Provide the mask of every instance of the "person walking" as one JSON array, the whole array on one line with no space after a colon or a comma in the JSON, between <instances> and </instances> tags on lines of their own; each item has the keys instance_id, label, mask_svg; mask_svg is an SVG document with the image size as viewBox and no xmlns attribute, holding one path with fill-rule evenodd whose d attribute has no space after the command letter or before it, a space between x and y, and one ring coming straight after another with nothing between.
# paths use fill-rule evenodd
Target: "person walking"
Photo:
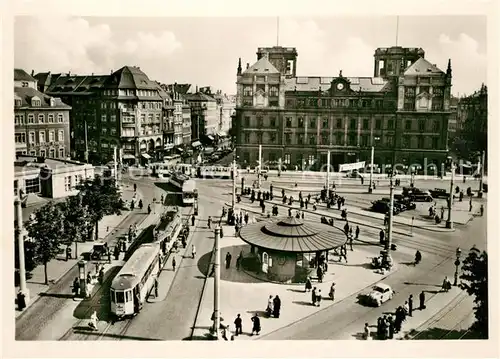
<instances>
[{"instance_id":1,"label":"person walking","mask_svg":"<svg viewBox=\"0 0 500 359\"><path fill-rule=\"evenodd\" d=\"M305 287L305 292L310 292L312 288L312 283L310 277L308 276L306 280Z\"/></svg>"},{"instance_id":2,"label":"person walking","mask_svg":"<svg viewBox=\"0 0 500 359\"><path fill-rule=\"evenodd\" d=\"M239 270L240 270L241 262L243 258L241 252L240 255L237 257L236 262L236 269Z\"/></svg>"},{"instance_id":3,"label":"person walking","mask_svg":"<svg viewBox=\"0 0 500 359\"><path fill-rule=\"evenodd\" d=\"M272 295L270 295L268 299L268 301L266 309L266 313L269 318L270 318L273 312L274 308L274 304Z\"/></svg>"},{"instance_id":4,"label":"person walking","mask_svg":"<svg viewBox=\"0 0 500 359\"><path fill-rule=\"evenodd\" d=\"M480 206L480 216L483 216L484 212L484 206L482 203Z\"/></svg>"},{"instance_id":5,"label":"person walking","mask_svg":"<svg viewBox=\"0 0 500 359\"><path fill-rule=\"evenodd\" d=\"M353 241L354 239L351 232L351 236L350 234L349 239L350 250L353 251ZM352 231L352 227L351 230Z\"/></svg>"},{"instance_id":6,"label":"person walking","mask_svg":"<svg viewBox=\"0 0 500 359\"><path fill-rule=\"evenodd\" d=\"M242 334L242 320L240 314L237 314L237 316L234 322L235 326L235 335L238 336L240 334Z\"/></svg>"},{"instance_id":7,"label":"person walking","mask_svg":"<svg viewBox=\"0 0 500 359\"><path fill-rule=\"evenodd\" d=\"M226 265L226 269L229 269L230 267L232 256L229 251L228 251L225 258Z\"/></svg>"},{"instance_id":8,"label":"person walking","mask_svg":"<svg viewBox=\"0 0 500 359\"><path fill-rule=\"evenodd\" d=\"M323 275L323 270L321 266L318 266L317 269L317 274L318 282L321 283L322 283Z\"/></svg>"},{"instance_id":9,"label":"person walking","mask_svg":"<svg viewBox=\"0 0 500 359\"><path fill-rule=\"evenodd\" d=\"M316 305L317 298L316 293L317 289L315 286L312 291L312 295L311 293L312 299L312 303L315 307Z\"/></svg>"},{"instance_id":10,"label":"person walking","mask_svg":"<svg viewBox=\"0 0 500 359\"><path fill-rule=\"evenodd\" d=\"M98 330L98 321L99 321L97 316L97 312L94 310L90 318L89 325L93 330Z\"/></svg>"},{"instance_id":11,"label":"person walking","mask_svg":"<svg viewBox=\"0 0 500 359\"><path fill-rule=\"evenodd\" d=\"M176 264L175 255L172 259L172 267L174 272L175 272L176 266Z\"/></svg>"},{"instance_id":12,"label":"person walking","mask_svg":"<svg viewBox=\"0 0 500 359\"><path fill-rule=\"evenodd\" d=\"M365 323L364 330L364 339L367 340L371 340L371 334L370 330L369 325L368 323Z\"/></svg>"},{"instance_id":13,"label":"person walking","mask_svg":"<svg viewBox=\"0 0 500 359\"><path fill-rule=\"evenodd\" d=\"M195 217L194 213L191 217L191 220L192 226L195 226Z\"/></svg>"},{"instance_id":14,"label":"person walking","mask_svg":"<svg viewBox=\"0 0 500 359\"><path fill-rule=\"evenodd\" d=\"M356 226L355 235L355 239L358 240L359 238L360 230L359 226Z\"/></svg>"},{"instance_id":15,"label":"person walking","mask_svg":"<svg viewBox=\"0 0 500 359\"><path fill-rule=\"evenodd\" d=\"M138 206L141 211L143 207L143 202L141 198L138 203Z\"/></svg>"},{"instance_id":16,"label":"person walking","mask_svg":"<svg viewBox=\"0 0 500 359\"><path fill-rule=\"evenodd\" d=\"M255 332L258 336L261 330L260 319L257 313L255 313L253 317L251 319L253 323L252 331L251 335L253 336Z\"/></svg>"},{"instance_id":17,"label":"person walking","mask_svg":"<svg viewBox=\"0 0 500 359\"><path fill-rule=\"evenodd\" d=\"M192 258L194 259L196 255L196 248L194 244L192 246Z\"/></svg>"},{"instance_id":18,"label":"person walking","mask_svg":"<svg viewBox=\"0 0 500 359\"><path fill-rule=\"evenodd\" d=\"M411 318L412 317L413 307L413 297L412 293L409 297L408 302L408 314Z\"/></svg>"},{"instance_id":19,"label":"person walking","mask_svg":"<svg viewBox=\"0 0 500 359\"><path fill-rule=\"evenodd\" d=\"M151 210L152 212L150 204L148 204L148 209L147 207L148 215L151 214Z\"/></svg>"},{"instance_id":20,"label":"person walking","mask_svg":"<svg viewBox=\"0 0 500 359\"><path fill-rule=\"evenodd\" d=\"M277 294L273 300L273 315L275 318L279 318L280 314L281 304L281 300Z\"/></svg>"},{"instance_id":21,"label":"person walking","mask_svg":"<svg viewBox=\"0 0 500 359\"><path fill-rule=\"evenodd\" d=\"M426 292L422 291L419 296L419 308L420 310L424 310L426 308L425 303L425 293Z\"/></svg>"},{"instance_id":22,"label":"person walking","mask_svg":"<svg viewBox=\"0 0 500 359\"><path fill-rule=\"evenodd\" d=\"M80 283L78 278L76 277L73 282L73 290L75 297L77 297L79 296L80 288Z\"/></svg>"},{"instance_id":23,"label":"person walking","mask_svg":"<svg viewBox=\"0 0 500 359\"><path fill-rule=\"evenodd\" d=\"M317 293L316 300L316 304L319 308L320 307L321 301L322 300L322 296L321 289L319 289Z\"/></svg>"},{"instance_id":24,"label":"person walking","mask_svg":"<svg viewBox=\"0 0 500 359\"><path fill-rule=\"evenodd\" d=\"M394 323L394 319L392 315L391 314L388 318L389 337L389 339L393 339L394 337L394 330L395 332Z\"/></svg>"},{"instance_id":25,"label":"person walking","mask_svg":"<svg viewBox=\"0 0 500 359\"><path fill-rule=\"evenodd\" d=\"M208 229L211 229L211 224L212 220L210 215L207 220L207 223Z\"/></svg>"},{"instance_id":26,"label":"person walking","mask_svg":"<svg viewBox=\"0 0 500 359\"><path fill-rule=\"evenodd\" d=\"M333 282L330 288L329 295L330 298L333 302L335 298L335 284L336 286L335 282Z\"/></svg>"},{"instance_id":27,"label":"person walking","mask_svg":"<svg viewBox=\"0 0 500 359\"><path fill-rule=\"evenodd\" d=\"M469 212L472 212L473 205L472 204L472 197L471 195L469 202Z\"/></svg>"}]
</instances>

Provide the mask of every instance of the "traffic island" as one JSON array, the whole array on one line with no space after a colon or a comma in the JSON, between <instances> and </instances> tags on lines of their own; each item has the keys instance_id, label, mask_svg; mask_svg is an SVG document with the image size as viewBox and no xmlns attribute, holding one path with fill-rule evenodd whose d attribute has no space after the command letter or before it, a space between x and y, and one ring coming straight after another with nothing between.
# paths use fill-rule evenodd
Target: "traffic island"
<instances>
[{"instance_id":1,"label":"traffic island","mask_svg":"<svg viewBox=\"0 0 500 359\"><path fill-rule=\"evenodd\" d=\"M333 255L329 255L328 268L321 283L313 278L312 286L321 291L322 300L320 307L312 305L312 292L306 292L304 284L292 284L274 283L262 280L246 273L246 269L236 267L236 259L243 249L243 257L248 256L249 246L239 238L231 237L226 234L220 241L221 245L221 256L220 308L221 316L226 319L221 323L230 327L226 334L229 341L235 330L234 320L239 313L243 321L243 335L235 336L235 340L245 340L258 338L300 320L325 308L344 300L357 300L348 297L361 291L368 291L371 286L398 270L396 263L392 270L383 275L377 273L371 266L371 260L374 255L360 246L354 246L354 251L347 250L347 261L338 262L338 258ZM193 339L200 340L210 337L210 330L214 324L211 318L213 313L214 283L214 278L209 275L201 299L199 311L194 324ZM268 318L265 313L269 297L277 295L281 298L282 308L279 318ZM250 336L252 325L251 318L256 312L261 319L262 332L259 336ZM336 283L335 301L331 300L328 295L332 282ZM229 268L226 268L225 260L228 252L232 255ZM225 226L224 232L235 234L231 227Z\"/></svg>"}]
</instances>

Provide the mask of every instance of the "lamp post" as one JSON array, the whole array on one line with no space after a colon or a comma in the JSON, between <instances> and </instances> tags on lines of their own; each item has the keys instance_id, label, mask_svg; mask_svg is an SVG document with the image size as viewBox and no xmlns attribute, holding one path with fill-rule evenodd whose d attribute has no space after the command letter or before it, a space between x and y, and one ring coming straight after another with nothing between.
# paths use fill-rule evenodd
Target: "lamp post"
<instances>
[{"instance_id":1,"label":"lamp post","mask_svg":"<svg viewBox=\"0 0 500 359\"><path fill-rule=\"evenodd\" d=\"M377 141L381 138L377 137L374 137L373 141L373 145L371 147L371 152L370 177L369 184L368 193L372 193L373 189L373 173L374 161L374 157L375 141Z\"/></svg>"},{"instance_id":2,"label":"lamp post","mask_svg":"<svg viewBox=\"0 0 500 359\"><path fill-rule=\"evenodd\" d=\"M453 190L454 178L455 167L453 163L451 165L451 171L450 190L449 198L448 213L448 218L446 222L446 228L451 229L453 228L452 215L453 194Z\"/></svg>"},{"instance_id":3,"label":"lamp post","mask_svg":"<svg viewBox=\"0 0 500 359\"><path fill-rule=\"evenodd\" d=\"M232 209L234 214L235 209L235 205L236 189L236 173L237 175L236 168L236 159L233 159L232 168L233 173L232 188Z\"/></svg>"},{"instance_id":4,"label":"lamp post","mask_svg":"<svg viewBox=\"0 0 500 359\"><path fill-rule=\"evenodd\" d=\"M258 189L262 188L261 187L261 175L262 157L262 145L259 145L259 160L257 173L258 181Z\"/></svg>"},{"instance_id":5,"label":"lamp post","mask_svg":"<svg viewBox=\"0 0 500 359\"><path fill-rule=\"evenodd\" d=\"M214 322L213 333L217 341L220 335L220 298L219 294L220 268L220 251L219 242L220 228L216 226L214 234L215 239L214 250L215 259L214 260L214 310L213 314Z\"/></svg>"},{"instance_id":6,"label":"lamp post","mask_svg":"<svg viewBox=\"0 0 500 359\"><path fill-rule=\"evenodd\" d=\"M26 305L30 302L30 297L29 290L26 283L25 253L24 246L23 223L22 214L21 199L18 197L16 197L14 203L16 208L17 226L18 236L19 268L20 284L20 288L18 296L24 296L24 304Z\"/></svg>"},{"instance_id":7,"label":"lamp post","mask_svg":"<svg viewBox=\"0 0 500 359\"><path fill-rule=\"evenodd\" d=\"M456 250L456 259L454 263L455 264L454 283L453 285L456 286L458 285L458 274L459 266L461 263L460 258L461 260L461 250L462 249L458 248Z\"/></svg>"},{"instance_id":8,"label":"lamp post","mask_svg":"<svg viewBox=\"0 0 500 359\"><path fill-rule=\"evenodd\" d=\"M385 248L388 252L388 256L390 257L390 253L392 241L393 220L394 198L394 187L392 178L391 177L390 184L390 196L389 209L388 230L386 243Z\"/></svg>"},{"instance_id":9,"label":"lamp post","mask_svg":"<svg viewBox=\"0 0 500 359\"><path fill-rule=\"evenodd\" d=\"M413 232L414 220L414 216L412 216L411 221L411 233L410 231L411 236L413 236Z\"/></svg>"},{"instance_id":10,"label":"lamp post","mask_svg":"<svg viewBox=\"0 0 500 359\"><path fill-rule=\"evenodd\" d=\"M480 177L479 186L478 197L481 198L483 197L483 180L485 164L485 151L482 151L481 165L480 170Z\"/></svg>"},{"instance_id":11,"label":"lamp post","mask_svg":"<svg viewBox=\"0 0 500 359\"><path fill-rule=\"evenodd\" d=\"M327 201L330 197L330 168L331 164L330 160L331 154L330 150L328 150L327 155L327 164L326 183L326 190L327 190L326 195Z\"/></svg>"}]
</instances>

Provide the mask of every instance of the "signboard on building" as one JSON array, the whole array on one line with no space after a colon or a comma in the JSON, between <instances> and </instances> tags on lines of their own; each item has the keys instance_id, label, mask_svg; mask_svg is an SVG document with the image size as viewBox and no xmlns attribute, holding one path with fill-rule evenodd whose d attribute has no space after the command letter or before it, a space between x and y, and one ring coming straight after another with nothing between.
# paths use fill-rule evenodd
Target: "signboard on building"
<instances>
[{"instance_id":1,"label":"signboard on building","mask_svg":"<svg viewBox=\"0 0 500 359\"><path fill-rule=\"evenodd\" d=\"M354 170L360 169L365 167L365 161L361 161L363 162L358 162L345 164L341 164L339 167L339 172L353 171Z\"/></svg>"}]
</instances>

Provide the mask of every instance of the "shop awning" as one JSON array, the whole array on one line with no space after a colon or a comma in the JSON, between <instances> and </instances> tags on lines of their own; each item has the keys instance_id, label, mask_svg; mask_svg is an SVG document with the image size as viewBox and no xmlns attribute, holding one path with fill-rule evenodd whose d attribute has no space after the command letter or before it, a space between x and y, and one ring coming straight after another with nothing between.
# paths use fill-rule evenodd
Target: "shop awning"
<instances>
[{"instance_id":1,"label":"shop awning","mask_svg":"<svg viewBox=\"0 0 500 359\"><path fill-rule=\"evenodd\" d=\"M212 141L214 141L214 137L210 135L206 136Z\"/></svg>"},{"instance_id":2,"label":"shop awning","mask_svg":"<svg viewBox=\"0 0 500 359\"><path fill-rule=\"evenodd\" d=\"M152 157L150 155L146 153L142 153L141 156L146 159L150 159Z\"/></svg>"},{"instance_id":3,"label":"shop awning","mask_svg":"<svg viewBox=\"0 0 500 359\"><path fill-rule=\"evenodd\" d=\"M135 156L131 154L125 154L121 157L126 160L135 159Z\"/></svg>"},{"instance_id":4,"label":"shop awning","mask_svg":"<svg viewBox=\"0 0 500 359\"><path fill-rule=\"evenodd\" d=\"M195 141L192 143L192 147L197 147L202 146L201 142L199 141Z\"/></svg>"}]
</instances>

